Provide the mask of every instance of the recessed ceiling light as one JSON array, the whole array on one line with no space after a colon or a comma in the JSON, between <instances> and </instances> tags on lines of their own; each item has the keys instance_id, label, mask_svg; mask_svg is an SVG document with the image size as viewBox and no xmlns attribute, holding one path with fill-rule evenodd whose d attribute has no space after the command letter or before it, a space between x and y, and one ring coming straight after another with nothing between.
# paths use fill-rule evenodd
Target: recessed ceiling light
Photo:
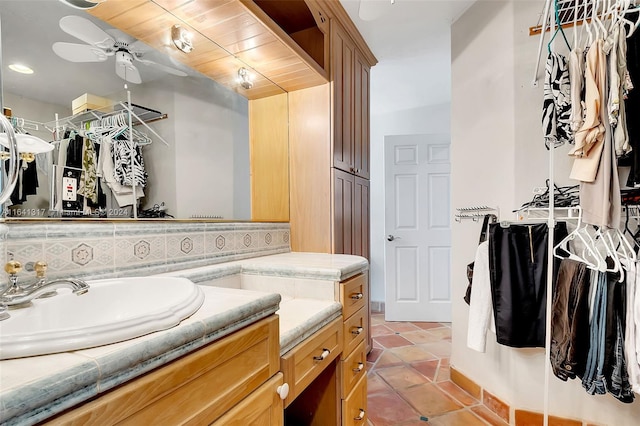
<instances>
[{"instance_id":1,"label":"recessed ceiling light","mask_svg":"<svg viewBox=\"0 0 640 426\"><path fill-rule=\"evenodd\" d=\"M33 69L32 69L25 65L19 64L11 64L7 67L12 70L19 73L26 74L32 74L34 73Z\"/></svg>"}]
</instances>

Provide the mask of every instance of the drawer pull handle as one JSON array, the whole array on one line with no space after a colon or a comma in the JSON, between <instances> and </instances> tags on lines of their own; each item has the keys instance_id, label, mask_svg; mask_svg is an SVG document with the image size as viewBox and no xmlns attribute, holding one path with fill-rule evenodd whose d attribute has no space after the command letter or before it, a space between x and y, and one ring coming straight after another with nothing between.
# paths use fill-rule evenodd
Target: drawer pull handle
<instances>
[{"instance_id":1,"label":"drawer pull handle","mask_svg":"<svg viewBox=\"0 0 640 426\"><path fill-rule=\"evenodd\" d=\"M321 361L325 359L330 354L330 350L325 348L323 348L323 351L321 355L319 356L314 356L313 359L317 361Z\"/></svg>"},{"instance_id":2,"label":"drawer pull handle","mask_svg":"<svg viewBox=\"0 0 640 426\"><path fill-rule=\"evenodd\" d=\"M284 383L283 385L279 386L278 386L276 391L282 400L286 399L289 393L289 387L288 383Z\"/></svg>"},{"instance_id":3,"label":"drawer pull handle","mask_svg":"<svg viewBox=\"0 0 640 426\"><path fill-rule=\"evenodd\" d=\"M354 420L358 421L362 421L364 419L366 411L362 409L360 409L359 415L355 417L354 416Z\"/></svg>"},{"instance_id":4,"label":"drawer pull handle","mask_svg":"<svg viewBox=\"0 0 640 426\"><path fill-rule=\"evenodd\" d=\"M364 331L363 327L357 327L353 329L352 329L351 333L355 335L359 335L360 334Z\"/></svg>"},{"instance_id":5,"label":"drawer pull handle","mask_svg":"<svg viewBox=\"0 0 640 426\"><path fill-rule=\"evenodd\" d=\"M356 373L357 373L361 372L364 368L364 364L360 362L357 367L358 368L353 368L353 372Z\"/></svg>"},{"instance_id":6,"label":"drawer pull handle","mask_svg":"<svg viewBox=\"0 0 640 426\"><path fill-rule=\"evenodd\" d=\"M364 297L363 293L355 293L351 295L351 299L356 300L362 299Z\"/></svg>"}]
</instances>

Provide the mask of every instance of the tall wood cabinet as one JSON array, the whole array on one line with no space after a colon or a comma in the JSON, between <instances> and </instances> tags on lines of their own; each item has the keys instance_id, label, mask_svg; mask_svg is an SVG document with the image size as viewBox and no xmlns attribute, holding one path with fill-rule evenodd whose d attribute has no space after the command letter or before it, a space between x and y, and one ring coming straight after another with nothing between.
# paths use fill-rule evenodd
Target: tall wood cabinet
<instances>
[{"instance_id":1,"label":"tall wood cabinet","mask_svg":"<svg viewBox=\"0 0 640 426\"><path fill-rule=\"evenodd\" d=\"M350 37L338 22L332 22L331 28L332 46L332 63L331 72L333 87L334 124L333 129L333 167L364 178L369 180L369 89L370 81L369 77L370 67L363 54L359 51Z\"/></svg>"}]
</instances>

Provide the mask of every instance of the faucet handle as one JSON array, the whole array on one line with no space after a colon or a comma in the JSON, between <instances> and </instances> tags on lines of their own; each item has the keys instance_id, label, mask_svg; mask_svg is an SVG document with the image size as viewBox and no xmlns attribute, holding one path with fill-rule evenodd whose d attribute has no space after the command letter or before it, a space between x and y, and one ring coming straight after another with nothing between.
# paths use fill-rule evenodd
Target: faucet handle
<instances>
[{"instance_id":1,"label":"faucet handle","mask_svg":"<svg viewBox=\"0 0 640 426\"><path fill-rule=\"evenodd\" d=\"M36 273L36 278L41 279L41 278L45 278L47 267L48 266L46 262L42 261L37 261L36 263L35 261L34 269Z\"/></svg>"},{"instance_id":2,"label":"faucet handle","mask_svg":"<svg viewBox=\"0 0 640 426\"><path fill-rule=\"evenodd\" d=\"M18 274L22 269L22 265L19 261L12 260L6 263L4 268L6 272L10 275L14 276Z\"/></svg>"}]
</instances>

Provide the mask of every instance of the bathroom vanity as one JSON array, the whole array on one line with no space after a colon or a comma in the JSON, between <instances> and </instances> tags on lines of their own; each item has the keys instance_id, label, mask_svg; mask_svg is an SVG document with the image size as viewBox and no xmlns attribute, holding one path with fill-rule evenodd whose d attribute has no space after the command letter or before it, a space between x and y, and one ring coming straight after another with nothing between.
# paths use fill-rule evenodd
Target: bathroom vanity
<instances>
[{"instance_id":1,"label":"bathroom vanity","mask_svg":"<svg viewBox=\"0 0 640 426\"><path fill-rule=\"evenodd\" d=\"M367 285L368 261L356 256L303 253L283 253L159 274L186 277L200 285L206 299L198 311L175 327L119 343L71 352L0 361L0 418L3 424L212 424L284 424L366 424L366 342L368 333L363 306L368 302Z\"/></svg>"}]
</instances>

